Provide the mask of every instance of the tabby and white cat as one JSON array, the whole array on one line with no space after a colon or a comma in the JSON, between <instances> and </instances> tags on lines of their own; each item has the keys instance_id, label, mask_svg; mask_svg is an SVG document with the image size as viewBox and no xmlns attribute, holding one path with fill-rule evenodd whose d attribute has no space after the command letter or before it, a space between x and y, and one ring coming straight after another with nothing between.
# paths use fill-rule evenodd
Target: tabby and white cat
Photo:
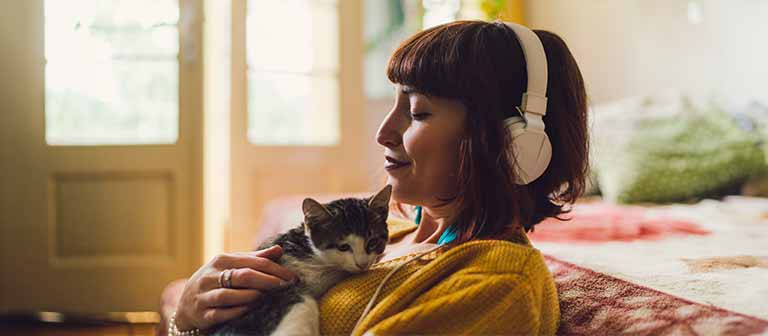
<instances>
[{"instance_id":1,"label":"tabby and white cat","mask_svg":"<svg viewBox=\"0 0 768 336\"><path fill-rule=\"evenodd\" d=\"M284 252L278 263L298 274L299 282L287 287L264 292L262 297L246 314L219 327L212 335L319 335L319 314L316 300L331 286L353 273L364 272L380 258L388 241L387 221L391 189L389 185L370 198L363 199L353 198L339 199L326 204L322 204L310 198L305 199L302 205L304 220L302 224L262 245L259 249L280 245Z\"/></svg>"}]
</instances>

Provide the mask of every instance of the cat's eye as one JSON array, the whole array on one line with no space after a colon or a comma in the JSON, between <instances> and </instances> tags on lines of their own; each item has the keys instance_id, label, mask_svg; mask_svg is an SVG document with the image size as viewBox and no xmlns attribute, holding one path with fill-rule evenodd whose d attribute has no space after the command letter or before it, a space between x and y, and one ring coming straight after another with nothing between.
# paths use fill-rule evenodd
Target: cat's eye
<instances>
[{"instance_id":1,"label":"cat's eye","mask_svg":"<svg viewBox=\"0 0 768 336\"><path fill-rule=\"evenodd\" d=\"M337 246L337 249L342 252L351 250L351 249L350 245L346 244L341 244Z\"/></svg>"},{"instance_id":2,"label":"cat's eye","mask_svg":"<svg viewBox=\"0 0 768 336\"><path fill-rule=\"evenodd\" d=\"M367 250L372 251L372 250L376 250L379 246L380 247L381 240L377 239L371 239L367 244Z\"/></svg>"}]
</instances>

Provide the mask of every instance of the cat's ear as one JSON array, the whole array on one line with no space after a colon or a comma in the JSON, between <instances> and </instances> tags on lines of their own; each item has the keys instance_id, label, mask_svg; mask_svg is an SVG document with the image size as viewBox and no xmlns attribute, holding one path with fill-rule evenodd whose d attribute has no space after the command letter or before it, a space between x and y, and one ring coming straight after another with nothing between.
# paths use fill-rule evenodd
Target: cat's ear
<instances>
[{"instance_id":1,"label":"cat's ear","mask_svg":"<svg viewBox=\"0 0 768 336\"><path fill-rule=\"evenodd\" d=\"M387 185L369 199L368 204L372 209L380 209L388 211L389 205L392 189L391 185Z\"/></svg>"},{"instance_id":2,"label":"cat's ear","mask_svg":"<svg viewBox=\"0 0 768 336\"><path fill-rule=\"evenodd\" d=\"M324 222L331 219L331 214L322 204L311 198L305 198L302 204L302 208L305 219L305 222Z\"/></svg>"}]
</instances>

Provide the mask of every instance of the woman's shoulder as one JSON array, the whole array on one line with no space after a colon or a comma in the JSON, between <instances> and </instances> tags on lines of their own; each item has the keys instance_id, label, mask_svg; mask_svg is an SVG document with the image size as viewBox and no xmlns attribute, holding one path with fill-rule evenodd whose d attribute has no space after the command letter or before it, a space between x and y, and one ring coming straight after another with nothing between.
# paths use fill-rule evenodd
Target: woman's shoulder
<instances>
[{"instance_id":1,"label":"woman's shoulder","mask_svg":"<svg viewBox=\"0 0 768 336\"><path fill-rule=\"evenodd\" d=\"M448 263L457 263L464 266L463 269L469 272L476 273L499 274L514 274L539 277L542 273L549 274L540 251L528 244L506 240L494 239L491 240L476 240L467 242L454 247L439 256L438 259L444 259Z\"/></svg>"}]
</instances>

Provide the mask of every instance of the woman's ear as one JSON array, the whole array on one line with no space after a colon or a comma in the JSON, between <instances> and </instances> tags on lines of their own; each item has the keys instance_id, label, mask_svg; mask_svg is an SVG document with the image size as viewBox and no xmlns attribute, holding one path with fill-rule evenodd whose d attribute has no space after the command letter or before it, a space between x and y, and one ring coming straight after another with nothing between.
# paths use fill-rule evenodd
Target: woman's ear
<instances>
[{"instance_id":1,"label":"woman's ear","mask_svg":"<svg viewBox=\"0 0 768 336\"><path fill-rule=\"evenodd\" d=\"M391 185L387 185L369 199L368 204L370 208L375 209L379 209L388 211L389 205L392 189Z\"/></svg>"},{"instance_id":2,"label":"woman's ear","mask_svg":"<svg viewBox=\"0 0 768 336\"><path fill-rule=\"evenodd\" d=\"M315 200L311 198L305 198L302 204L302 208L305 220L305 224L314 223L320 223L325 222L331 219L332 215L322 204Z\"/></svg>"}]
</instances>

